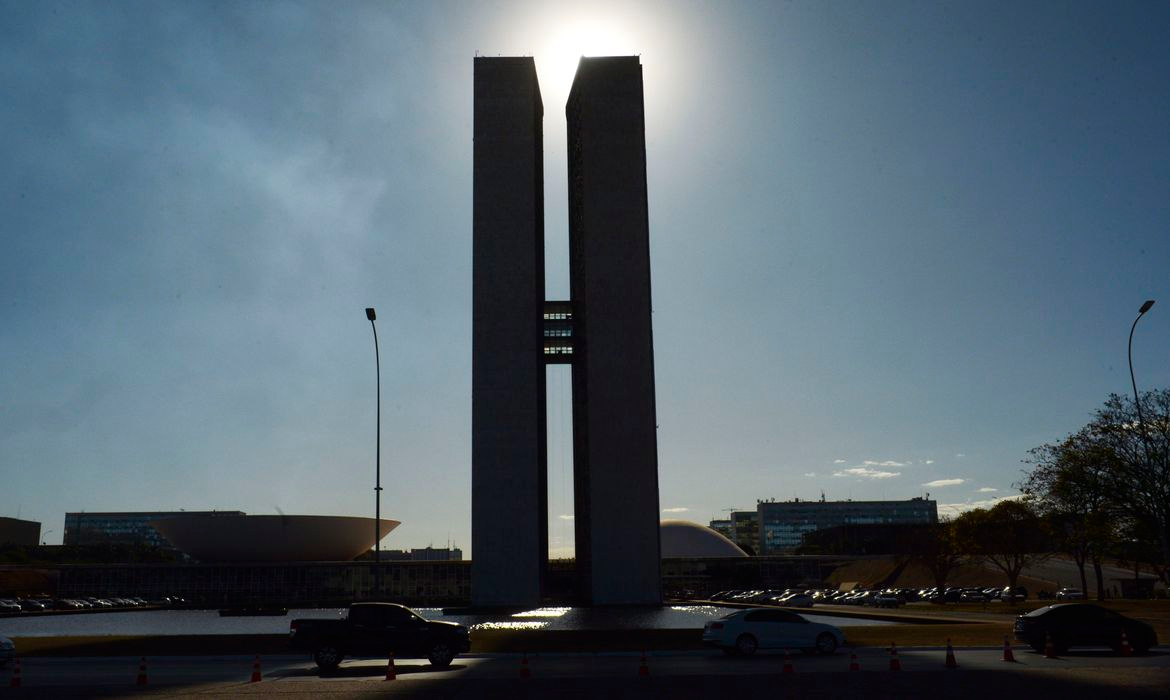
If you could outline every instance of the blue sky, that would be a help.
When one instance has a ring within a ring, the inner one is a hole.
[[[238,509],[253,513],[373,515],[373,343],[362,308],[377,306],[383,365],[383,513],[404,523],[382,543],[391,548],[470,543],[471,76],[474,55],[534,55],[544,96],[548,296],[564,299],[568,290],[563,106],[577,55],[639,54],[644,63],[661,495],[664,516],[705,521],[764,498],[907,498],[929,492],[950,512],[1012,493],[1028,449],[1079,428],[1110,392],[1129,392],[1125,340],[1142,300],[1160,300],[1138,329],[1133,358],[1141,387],[1170,386],[1170,8],[1161,3],[460,3],[0,3],[0,251],[0,515],[40,520],[49,542],[59,542],[65,511]],[[567,377],[550,373],[550,533],[556,553],[572,544]]]

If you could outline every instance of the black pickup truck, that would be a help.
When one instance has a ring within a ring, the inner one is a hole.
[[[290,646],[294,649],[310,651],[319,669],[328,670],[336,668],[345,656],[387,657],[392,653],[396,656],[427,657],[432,665],[442,668],[448,666],[456,654],[468,652],[470,648],[469,631],[465,626],[449,622],[425,620],[407,607],[389,603],[356,603],[350,606],[347,618],[335,620],[321,619],[296,619],[290,623]]]

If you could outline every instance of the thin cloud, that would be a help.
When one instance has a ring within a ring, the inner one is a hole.
[[[965,512],[979,508],[987,509],[1002,501],[1009,500],[1019,500],[1026,497],[1022,494],[1007,496],[997,497],[961,503],[939,504],[937,506],[940,516],[955,517]]]
[[[881,461],[865,460],[862,464],[867,467],[882,467],[887,468],[906,467],[910,463],[899,462],[891,460]]]
[[[816,472],[808,472],[803,474],[806,477],[813,477],[817,476]]]
[[[935,460],[925,460],[923,463],[927,465],[931,465],[935,463]]]
[[[955,458],[961,459],[966,457],[966,454],[964,453],[957,453],[955,456]]]
[[[832,462],[835,464],[841,464],[846,463],[847,460],[841,459],[836,459]]]
[[[673,507],[669,508],[664,508],[663,511],[665,513],[677,513],[688,512],[690,508],[684,507]]]
[[[922,484],[923,486],[936,488],[954,486],[960,485],[967,482],[967,480],[962,478],[951,478],[947,479],[940,479]]]
[[[837,477],[848,476],[875,479],[885,479],[900,476],[900,472],[894,472],[878,470],[865,467],[856,467],[834,472],[833,476]]]
[[[990,493],[997,492],[999,489],[991,487],[982,487],[977,490],[977,492],[982,493]]]

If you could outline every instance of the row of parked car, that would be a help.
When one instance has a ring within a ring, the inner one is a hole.
[[[149,606],[154,607],[179,607],[185,604],[184,598],[173,596],[165,596],[161,598],[148,600],[141,597],[122,597],[104,598],[90,597],[68,598],[34,598],[0,599],[0,613],[39,612],[49,610],[76,610],[106,608],[129,608]]]
[[[896,607],[913,602],[952,603],[986,603],[994,601],[1021,602],[1028,599],[1028,590],[1023,587],[994,587],[932,587],[920,589],[907,588],[857,589],[846,591],[830,589],[802,588],[754,590],[732,590],[719,592],[708,598],[714,601],[799,607],[810,607],[816,604],[865,605],[877,607]],[[1074,589],[1063,589],[1055,596],[1061,600],[1084,599],[1084,594]]]
[[[777,605],[788,607],[813,607],[815,598],[807,589],[762,589],[760,590],[732,590],[722,591],[710,596],[708,600],[750,604]]]

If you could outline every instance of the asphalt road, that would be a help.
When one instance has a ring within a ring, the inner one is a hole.
[[[792,673],[784,673],[784,654],[761,654],[751,658],[729,658],[720,653],[680,652],[648,655],[646,676],[641,676],[639,654],[553,654],[528,657],[529,678],[521,678],[522,656],[508,654],[459,657],[448,670],[435,671],[425,661],[409,659],[396,662],[396,681],[385,681],[386,662],[378,660],[348,660],[334,673],[322,674],[303,656],[262,657],[262,683],[249,683],[254,658],[239,656],[169,657],[147,658],[147,686],[136,686],[140,659],[127,657],[22,659],[21,689],[10,688],[11,666],[0,673],[0,693],[7,697],[233,697],[244,696],[455,698],[697,698],[728,697],[727,693],[763,693],[812,698],[939,698],[1036,697],[1055,692],[1070,698],[1167,697],[1170,686],[1170,649],[1163,647],[1144,657],[1118,657],[1108,650],[1075,652],[1055,660],[1029,651],[1015,650],[1017,663],[1003,662],[1001,649],[956,649],[958,669],[946,669],[944,649],[899,649],[900,673],[889,670],[890,655],[884,649],[866,648],[857,651],[861,672],[849,672],[850,656],[848,650],[829,657],[791,655]]]

